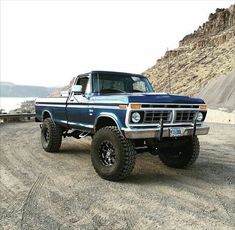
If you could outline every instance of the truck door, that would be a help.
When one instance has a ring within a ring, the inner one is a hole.
[[[90,75],[81,75],[83,76],[78,76],[74,83],[76,85],[81,85],[82,87],[82,92],[80,93],[71,92],[71,93],[68,99],[67,106],[67,114],[68,124],[70,128],[73,128],[86,131],[92,129],[93,127],[90,122],[89,116],[89,112],[90,100],[89,101],[90,93],[90,82],[91,80]]]

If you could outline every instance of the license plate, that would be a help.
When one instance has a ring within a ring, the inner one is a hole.
[[[182,136],[182,129],[177,127],[173,128],[170,128],[170,135],[171,137],[175,137]]]

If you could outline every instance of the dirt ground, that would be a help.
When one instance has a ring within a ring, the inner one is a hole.
[[[22,122],[22,123],[0,124],[0,229],[117,229],[231,229],[235,229],[235,125],[227,125],[211,124],[210,134],[206,136],[200,136],[201,146],[201,154],[198,160],[190,169],[184,170],[170,169],[163,165],[158,158],[147,153],[138,155],[135,168],[130,177],[121,182],[112,182],[106,181],[97,176],[93,169],[90,158],[90,138],[79,140],[71,138],[64,139],[60,153],[54,154],[43,151],[41,146],[39,124],[32,122]]]

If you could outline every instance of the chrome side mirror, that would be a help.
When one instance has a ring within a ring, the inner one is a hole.
[[[69,95],[69,91],[61,91],[61,96],[64,97],[68,97]]]
[[[73,85],[71,88],[71,92],[78,93],[82,93],[82,85]]]

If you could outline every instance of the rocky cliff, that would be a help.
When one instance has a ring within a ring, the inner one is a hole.
[[[196,30],[193,33],[186,36],[179,42],[179,47],[176,49],[167,51],[163,57],[157,60],[156,64],[152,67],[145,71],[153,85],[156,91],[162,91],[182,94],[193,95],[197,94],[201,88],[202,88],[207,84],[210,79],[226,75],[235,69],[235,4],[226,9],[217,9],[215,13],[210,14],[208,20]]]

